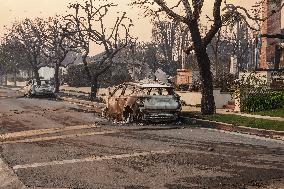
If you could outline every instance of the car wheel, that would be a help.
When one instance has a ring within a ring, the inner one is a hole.
[[[137,111],[136,112],[134,116],[134,121],[137,122],[142,122],[143,118],[143,113],[139,110]]]
[[[57,98],[57,94],[53,93],[51,96],[51,98],[57,99],[55,98]]]
[[[108,108],[103,108],[101,114],[102,117],[107,117]]]
[[[33,96],[30,90],[26,96],[28,98],[32,98]]]
[[[123,121],[126,123],[132,123],[134,121],[133,110],[128,106],[126,107],[125,108],[123,112]]]

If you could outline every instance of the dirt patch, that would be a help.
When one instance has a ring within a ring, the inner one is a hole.
[[[7,120],[3,118],[1,118],[2,120],[0,124],[0,134],[3,134],[9,132],[17,132],[29,130],[30,129],[26,126],[22,122],[14,120]]]

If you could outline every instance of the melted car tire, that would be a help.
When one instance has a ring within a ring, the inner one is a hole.
[[[26,96],[28,98],[32,98],[33,96],[30,90]]]
[[[123,121],[127,123],[133,123],[134,121],[134,117],[133,113],[134,113],[132,109],[133,108],[131,108],[128,106],[124,108],[123,115]]]

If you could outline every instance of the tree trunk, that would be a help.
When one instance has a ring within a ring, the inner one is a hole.
[[[29,68],[27,72],[28,76],[28,79],[31,79],[32,77],[32,70],[30,69]]]
[[[202,86],[202,91],[201,110],[203,115],[211,115],[215,113],[216,111],[215,102],[213,92],[213,81],[212,74],[210,68],[210,60],[206,51],[206,49],[201,49],[200,51],[196,53],[198,63],[201,77]]]
[[[40,80],[39,69],[36,67],[33,68],[34,77],[37,83],[37,85],[40,85],[41,84]]]
[[[59,64],[56,64],[54,70],[55,68],[54,81],[55,93],[59,93],[60,86],[59,71],[60,67]]]
[[[201,110],[203,115],[210,115],[215,114],[216,110],[213,92],[213,79],[210,65],[211,65],[209,57],[207,53],[206,48],[207,48],[202,39],[198,26],[198,21],[196,20],[192,20],[192,21],[188,23],[190,31],[192,38],[194,48],[197,59],[200,74],[201,78],[202,97],[201,104]]]
[[[219,59],[218,52],[216,52],[215,55],[215,76],[217,79],[219,72],[218,74],[219,63]]]
[[[89,68],[87,60],[86,61],[87,56],[83,57],[84,68],[88,79],[91,85],[91,87],[90,100],[95,100],[97,96],[98,86],[98,76],[93,75],[91,72],[90,68]]]
[[[98,86],[98,77],[96,76],[94,76],[91,82],[91,87],[90,100],[95,100],[97,98]]]
[[[14,84],[15,88],[17,85],[17,73],[15,69],[13,75]]]
[[[7,86],[8,84],[8,76],[6,72],[5,74],[4,81],[4,85]]]

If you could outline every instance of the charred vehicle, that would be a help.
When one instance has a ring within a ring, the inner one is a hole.
[[[54,90],[55,92],[55,89],[51,84],[49,80],[40,80],[40,85],[35,81],[37,80],[30,80],[27,84],[23,89],[24,94],[26,97],[41,96],[50,96],[54,97],[55,95]]]
[[[116,87],[112,92],[110,90],[106,110],[104,111],[106,116],[110,117],[119,121],[133,122],[134,121],[174,121],[178,119],[180,115],[181,109],[181,105],[180,98],[175,92],[173,87],[165,84],[153,83],[144,84],[138,83],[126,83]]]

